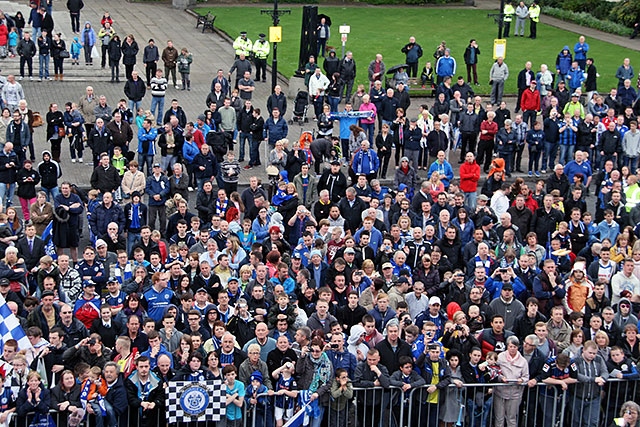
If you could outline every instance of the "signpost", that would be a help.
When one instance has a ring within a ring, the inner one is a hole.
[[[350,32],[350,26],[345,24],[339,26],[339,31],[341,35],[342,49],[342,54],[341,58],[344,58],[347,39]]]

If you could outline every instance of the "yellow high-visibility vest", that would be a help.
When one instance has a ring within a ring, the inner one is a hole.
[[[504,8],[503,15],[504,13],[504,22],[512,22],[513,17],[515,13],[515,8],[510,4],[506,4]]]

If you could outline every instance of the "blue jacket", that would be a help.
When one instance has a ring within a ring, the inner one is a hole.
[[[485,283],[485,289],[490,293],[492,301],[493,300],[500,297],[501,291],[504,283],[500,280],[495,280],[490,276]],[[526,291],[526,287],[519,277],[517,277],[511,281],[515,295],[517,299],[522,293]]]
[[[268,138],[268,145],[274,145],[279,140],[287,137],[288,131],[288,126],[285,119],[281,117],[276,124],[271,116],[266,121],[264,127],[263,134],[263,138]]]
[[[188,163],[193,163],[193,162],[195,158],[200,152],[196,143],[192,141],[191,143],[185,142],[183,146],[183,156]]]
[[[357,174],[364,174],[368,175],[377,172],[379,168],[380,164],[379,159],[375,151],[369,149],[366,153],[360,149],[354,154],[352,165],[352,170]]]
[[[576,69],[571,68],[568,72],[566,77],[570,77],[568,81],[569,86],[572,91],[576,89],[581,87],[582,84],[585,79],[584,77],[584,73],[579,67]]]
[[[326,354],[331,362],[333,367],[334,373],[336,369],[341,368],[347,370],[349,378],[354,378],[355,370],[357,366],[357,361],[356,357],[345,349],[346,350],[341,353],[336,350],[328,350]]]
[[[388,307],[384,315],[379,311],[377,307],[374,306],[374,308],[368,312],[374,319],[376,323],[376,329],[381,333],[382,333],[387,324],[390,320],[396,316],[396,312],[390,307]]]
[[[438,59],[436,66],[436,74],[441,77],[454,76],[456,69],[456,60],[452,57],[447,57],[443,56]]]
[[[85,49],[88,47],[94,46],[96,43],[97,38],[94,29],[90,25],[90,28],[86,28],[86,24],[87,24],[91,25],[89,21],[85,21],[85,26],[82,31],[80,40],[84,45]]]
[[[164,175],[160,175],[159,180],[155,179],[154,175],[152,175],[147,178],[147,180],[145,192],[149,195],[149,199],[148,206],[164,206],[170,191],[170,184],[168,178]],[[155,200],[154,197],[157,193],[161,196],[160,200]]]
[[[376,254],[383,241],[383,237],[381,232],[377,228],[373,227],[370,232],[370,242],[368,246],[372,248],[375,254]],[[356,243],[359,244],[360,242],[360,236],[364,228],[361,228],[357,230],[354,236]]]
[[[572,60],[572,56],[570,52],[569,47],[565,45],[562,51],[558,54],[556,62],[556,70],[559,70],[559,74],[567,74],[571,67]],[[563,52],[565,49],[568,53],[564,56]]]
[[[618,88],[618,97],[620,98],[621,102],[624,107],[633,105],[633,104],[636,99],[637,95],[635,90],[631,85],[628,89],[623,86]]]
[[[157,132],[156,128],[151,128],[147,132],[142,126],[138,131],[138,153],[142,154],[151,155],[156,155],[155,144],[155,140],[157,137]]]
[[[589,45],[588,43],[580,44],[580,42],[577,42],[574,47],[574,52],[575,54],[574,59],[577,60],[586,60],[587,56],[587,52],[589,51]]]
[[[445,187],[449,187],[449,182],[454,178],[454,174],[451,166],[449,162],[445,160],[445,161],[441,166],[436,160],[432,163],[426,176],[431,176],[433,172],[437,172],[441,174],[445,175],[445,179],[441,179]]]

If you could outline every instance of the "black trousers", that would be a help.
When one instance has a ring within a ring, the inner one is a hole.
[[[486,173],[488,171],[491,164],[494,145],[494,141],[492,140],[486,141],[488,140],[480,140],[478,146],[478,150],[477,163],[480,165],[484,163],[484,167],[483,168]]]
[[[260,59],[256,58],[255,60],[256,72],[256,76],[255,80],[256,82],[261,81],[266,81],[266,70],[267,62],[266,58],[264,59]]]
[[[461,145],[460,160],[462,161],[465,157],[468,152],[473,152],[475,155],[476,149],[477,133],[461,132]]]
[[[150,82],[153,77],[155,77],[155,76],[157,69],[157,65],[155,61],[151,61],[153,62],[149,62],[145,63],[146,67],[146,72],[147,86],[150,86]]]
[[[20,59],[20,73],[21,77],[24,77],[24,72],[25,64],[27,64],[29,77],[33,77],[33,58],[31,57],[27,57],[21,56]]]

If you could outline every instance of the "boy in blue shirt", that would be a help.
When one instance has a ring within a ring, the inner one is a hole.
[[[223,374],[225,378],[226,390],[226,427],[242,427],[242,410],[245,394],[245,387],[243,383],[239,381],[236,381],[237,373],[237,368],[232,363],[223,368]]]

